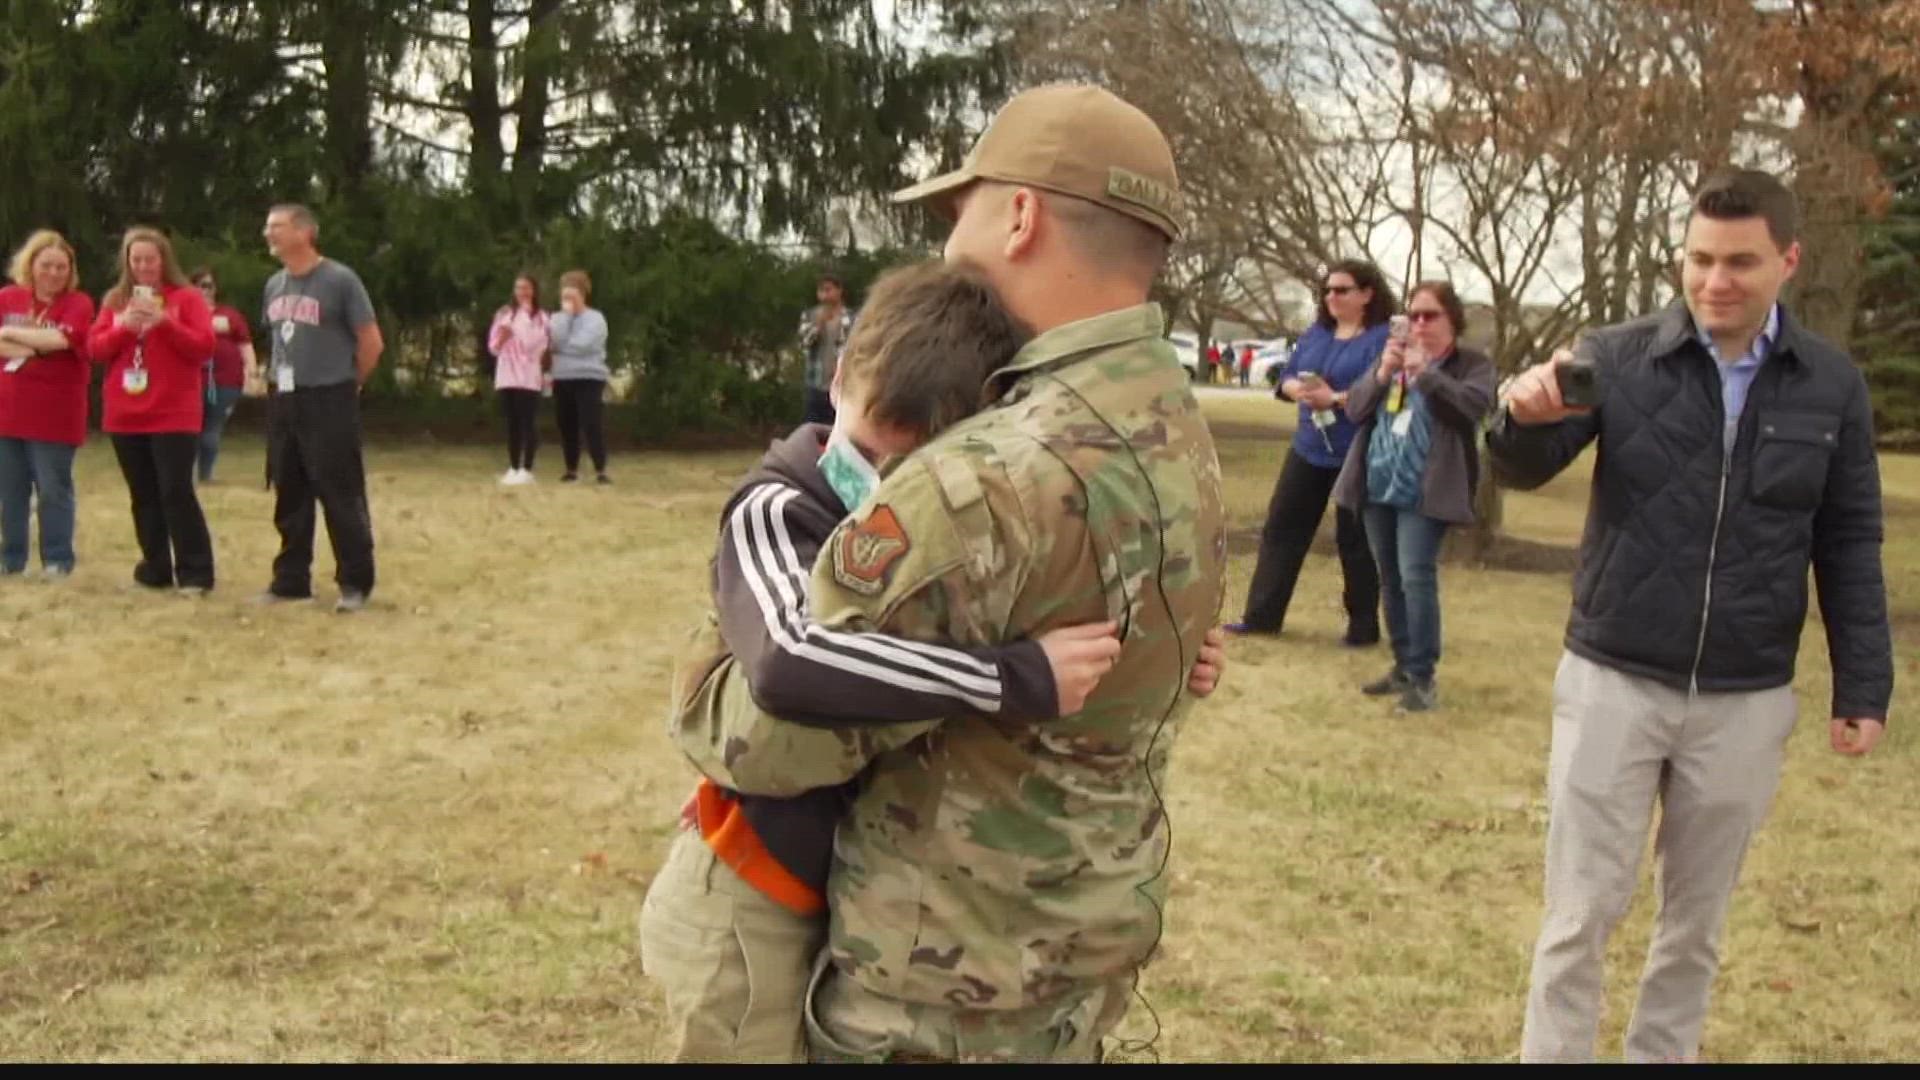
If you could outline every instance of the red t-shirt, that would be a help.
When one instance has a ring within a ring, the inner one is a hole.
[[[162,285],[161,290],[169,319],[148,330],[143,338],[115,323],[120,310],[102,305],[88,342],[93,360],[106,366],[103,388],[103,429],[112,434],[199,433],[202,427],[204,398],[203,368],[215,342],[206,298],[193,286]],[[139,357],[146,372],[147,386],[143,393],[128,393],[125,375]]]
[[[87,428],[90,371],[87,361],[88,330],[94,314],[93,302],[85,293],[71,289],[42,306],[29,288],[12,285],[0,290],[0,321],[12,325],[40,326],[62,330],[72,347],[31,358],[15,371],[0,370],[0,437],[58,443],[79,447],[84,442]]]
[[[211,312],[215,337],[213,353],[213,373],[215,387],[238,389],[245,387],[245,363],[241,348],[251,343],[249,327],[243,315],[235,308],[222,304],[213,308]],[[217,320],[223,318],[227,321],[227,329],[223,333]]]

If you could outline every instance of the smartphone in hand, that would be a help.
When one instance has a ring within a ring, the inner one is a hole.
[[[1599,405],[1600,389],[1597,367],[1592,357],[1575,352],[1571,357],[1554,364],[1554,375],[1563,405],[1576,408],[1591,408]]]

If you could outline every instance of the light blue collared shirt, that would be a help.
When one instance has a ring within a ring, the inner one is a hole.
[[[1777,303],[1770,309],[1767,322],[1746,354],[1729,363],[1722,358],[1712,336],[1696,324],[1697,337],[1715,361],[1722,380],[1725,420],[1724,443],[1727,453],[1731,454],[1736,440],[1738,427],[1749,391],[1758,372],[1779,333],[1780,309]]]

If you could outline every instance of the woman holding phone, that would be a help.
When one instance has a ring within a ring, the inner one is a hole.
[[[1385,346],[1396,301],[1380,270],[1368,261],[1348,260],[1333,264],[1324,275],[1317,320],[1297,342],[1276,391],[1276,397],[1299,404],[1298,426],[1270,502],[1258,557],[1242,618],[1226,628],[1238,634],[1280,634],[1303,563],[1319,528],[1356,429],[1345,408],[1350,387],[1374,368]],[[1343,574],[1347,627],[1342,642],[1355,648],[1379,643],[1379,580],[1359,515],[1336,508],[1336,541]]]
[[[596,472],[597,484],[611,484],[603,425],[603,396],[611,374],[607,362],[608,327],[602,312],[588,306],[592,289],[591,279],[584,270],[572,270],[560,275],[561,307],[550,319],[553,388],[565,466],[562,482],[576,482],[583,438]]]
[[[502,402],[508,428],[509,470],[500,477],[500,484],[514,486],[535,483],[533,465],[538,439],[538,407],[544,384],[545,370],[550,363],[550,318],[540,305],[538,283],[529,273],[515,278],[511,302],[497,310],[488,334],[488,348],[496,359],[495,384]]]
[[[1359,426],[1335,489],[1335,501],[1344,511],[1362,513],[1384,586],[1386,619],[1396,665],[1386,676],[1362,688],[1372,696],[1399,695],[1402,710],[1421,713],[1437,706],[1435,670],[1441,651],[1441,616],[1437,577],[1438,553],[1447,528],[1474,521],[1473,502],[1478,479],[1478,427],[1494,406],[1495,368],[1487,355],[1457,345],[1465,326],[1464,307],[1450,283],[1432,280],[1414,286],[1407,301],[1411,335],[1390,340],[1374,372],[1353,387],[1348,410]]]
[[[168,238],[156,230],[138,226],[126,233],[120,248],[120,279],[105,295],[88,341],[92,360],[105,366],[102,427],[110,436],[128,488],[141,559],[132,575],[139,585],[157,589],[177,587],[183,595],[203,595],[214,586],[214,559],[210,534],[195,491],[194,473],[204,412],[203,365],[215,345],[207,301],[182,273]]]

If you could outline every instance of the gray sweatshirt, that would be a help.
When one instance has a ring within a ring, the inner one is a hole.
[[[607,381],[610,376],[606,349],[608,330],[604,316],[597,309],[585,308],[578,317],[561,310],[551,314],[549,327],[552,358],[552,375],[555,380],[590,380]]]

